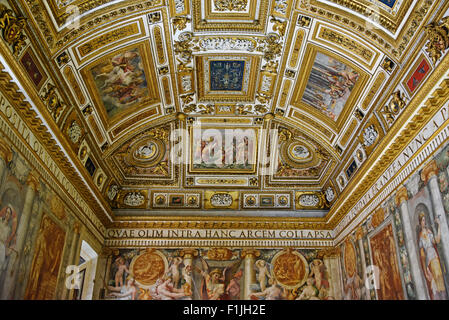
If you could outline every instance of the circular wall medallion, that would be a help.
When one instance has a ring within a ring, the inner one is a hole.
[[[138,147],[134,152],[134,157],[140,160],[140,159],[144,160],[143,159],[147,160],[151,159],[156,155],[157,151],[157,146],[154,142],[150,141],[148,141],[148,142]]]
[[[155,202],[157,205],[161,205],[165,204],[165,201],[166,199],[164,195],[158,195],[157,197],[156,195]]]
[[[304,284],[308,276],[309,271],[307,261],[303,255],[296,251],[289,249],[285,250],[278,253],[274,256],[272,260],[273,270],[273,274],[278,283],[284,287],[288,289],[294,289],[299,287]]]
[[[254,206],[256,203],[256,198],[253,196],[248,196],[247,198],[246,196],[245,203],[248,206]]]
[[[196,205],[198,201],[198,200],[197,196],[189,196],[187,199],[187,203],[190,205]]]
[[[288,198],[285,196],[280,196],[278,199],[278,204],[282,206],[284,206],[288,205]]]
[[[134,257],[130,265],[130,270],[133,275],[136,282],[142,286],[147,288],[155,283],[157,279],[161,278],[165,273],[167,269],[168,265],[167,261],[164,255],[160,252],[156,250],[157,251],[145,251],[144,253]]]

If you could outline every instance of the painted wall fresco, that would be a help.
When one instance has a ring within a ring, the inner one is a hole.
[[[61,299],[64,291],[64,268],[69,262],[69,247],[74,236],[73,227],[75,220],[60,197],[42,181],[36,171],[30,169],[30,165],[24,157],[12,148],[5,148],[6,142],[1,139],[2,151],[7,150],[10,156],[0,158],[0,299]]]
[[[447,266],[449,265],[449,225],[448,221],[449,209],[449,145],[445,145],[419,170],[413,174],[355,231],[347,237],[346,241],[340,246],[344,290],[346,299],[364,298],[358,292],[364,290],[370,293],[365,298],[394,300],[403,299],[418,299],[447,300],[449,292],[449,274]],[[377,288],[367,287],[365,281],[373,275],[372,264],[378,268]],[[353,262],[353,250],[357,251],[356,258],[362,261],[358,264]],[[358,278],[356,282],[352,277],[353,269],[357,269]],[[352,244],[357,249],[348,249],[348,243]],[[347,292],[352,289],[351,295]],[[358,269],[353,265],[360,266]]]
[[[43,217],[39,231],[39,234],[36,242],[36,246],[25,297],[25,299],[36,300],[49,300],[53,299],[56,290],[58,273],[61,262],[61,259],[64,246],[65,234],[64,230],[47,215]]]
[[[272,249],[256,249],[201,248],[197,249],[118,249],[109,258],[109,264],[104,273],[104,299],[111,300],[239,300],[247,299],[258,300],[325,300],[334,298],[330,295],[331,279],[330,274],[325,264],[327,260],[316,250]]]

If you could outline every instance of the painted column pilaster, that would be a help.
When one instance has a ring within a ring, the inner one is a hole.
[[[185,277],[186,282],[189,286],[192,291],[192,278],[191,274],[192,270],[192,265],[194,257],[198,256],[198,250],[194,249],[190,249],[188,248],[186,249],[181,250],[180,255],[183,259],[184,268],[185,272],[190,272],[189,276]]]
[[[333,298],[337,300],[342,300],[342,289],[340,267],[339,262],[340,252],[340,248],[336,247],[331,249],[326,249],[323,253],[323,262],[327,270],[330,279],[329,284],[329,289],[328,296]]]
[[[255,259],[260,256],[260,252],[258,250],[250,249],[244,249],[241,254],[241,258],[244,259],[244,281],[243,300],[250,300],[250,294],[252,293],[251,289],[251,285],[256,282],[256,276],[254,268]]]
[[[366,283],[367,274],[366,273],[366,260],[365,253],[363,245],[363,239],[364,233],[362,227],[359,227],[356,232],[355,237],[356,235],[357,244],[359,248],[361,261],[362,273],[363,276],[362,281],[364,287]],[[368,288],[367,290],[364,290],[365,295],[364,299],[366,300],[370,300],[370,296]]]
[[[98,257],[96,271],[95,270],[94,286],[92,298],[93,300],[97,300],[100,299],[100,292],[104,285],[103,280],[103,278],[106,276],[102,273],[107,269],[108,259],[112,254],[112,250],[106,247],[104,247],[101,251]]]
[[[421,173],[421,177],[423,181],[427,184],[429,188],[434,208],[434,220],[438,219],[441,230],[441,243],[444,255],[444,260],[447,268],[449,265],[449,228],[438,183],[437,175],[438,173],[438,168],[434,159],[424,167]]]
[[[427,298],[425,283],[424,283],[421,271],[419,267],[421,263],[419,260],[417,253],[418,251],[413,235],[413,230],[412,225],[410,220],[410,216],[407,204],[408,196],[407,190],[405,186],[401,186],[398,190],[395,198],[396,206],[400,208],[402,223],[404,230],[404,239],[405,243],[408,253],[410,264],[410,269],[413,281],[414,282],[417,296],[417,299],[422,300],[426,300]]]
[[[70,265],[78,265],[78,261],[77,250],[80,237],[81,229],[81,225],[77,222],[75,222],[73,226],[73,235],[74,233],[70,247],[68,263]],[[66,300],[67,299],[72,299],[74,290],[65,287],[63,294],[62,299]]]

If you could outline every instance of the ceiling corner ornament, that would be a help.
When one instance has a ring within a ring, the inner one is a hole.
[[[49,83],[48,83],[43,95],[42,98],[47,107],[56,121],[58,120],[62,112],[65,108],[65,104],[64,103],[60,98],[56,90],[56,88],[53,84]]]
[[[388,124],[391,125],[393,124],[395,120],[397,115],[399,114],[401,110],[405,108],[406,104],[404,95],[398,90],[392,94],[392,99],[381,111],[381,112],[384,116]]]
[[[378,137],[378,132],[375,127],[374,125],[371,125],[366,128],[365,129],[363,133],[363,144],[365,147],[369,147],[373,145],[377,139]]]
[[[78,123],[77,121],[73,120],[70,125],[67,129],[67,134],[69,138],[74,144],[78,144],[79,143],[83,133],[82,129]]]
[[[205,200],[204,209],[238,209],[239,201],[239,191],[224,192],[206,191],[205,194]]]
[[[325,191],[325,196],[327,201],[330,203],[335,199],[335,193],[332,187],[329,186]]]
[[[24,45],[27,38],[23,33],[26,23],[26,19],[23,17],[15,17],[13,11],[2,4],[0,4],[0,29],[2,30],[2,34],[3,38],[12,48],[14,56],[18,56]]]
[[[126,194],[123,200],[123,203],[128,206],[133,207],[137,207],[143,205],[145,202],[145,197],[142,193],[138,192],[131,192]]]
[[[444,51],[449,48],[449,16],[444,18],[439,22],[432,22],[425,27],[426,33],[429,39],[426,50],[429,54],[432,60],[435,65],[441,57]]]
[[[172,19],[172,21],[173,29],[176,30],[182,31],[183,30],[187,27],[187,23],[191,22],[190,21],[190,19],[186,17],[176,17]]]
[[[311,209],[327,209],[328,207],[325,194],[322,192],[303,192],[297,191],[296,194],[296,209],[298,210]]]
[[[108,189],[107,191],[107,195],[108,199],[112,202],[116,197],[119,191],[119,186],[115,184],[111,184]]]

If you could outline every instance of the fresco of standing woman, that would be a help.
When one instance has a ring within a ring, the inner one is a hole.
[[[446,300],[447,298],[446,290],[439,256],[436,245],[440,243],[441,237],[440,223],[438,218],[434,220],[437,225],[437,235],[435,236],[430,228],[427,227],[426,223],[425,212],[420,212],[418,216],[419,217],[418,238],[418,242],[421,265],[424,273],[429,290],[430,298],[433,300]]]

